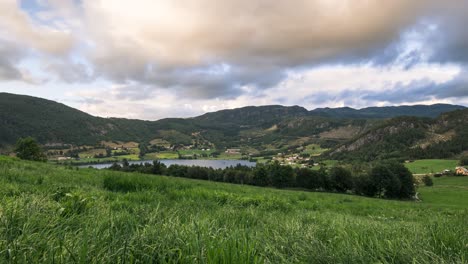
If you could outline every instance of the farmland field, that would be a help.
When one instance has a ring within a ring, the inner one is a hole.
[[[42,163],[29,162],[0,156],[0,262],[13,263],[136,263],[391,263],[465,263],[468,259],[468,204],[468,177],[448,177],[434,178],[434,187],[419,187],[421,202],[385,200],[338,194],[282,190],[140,174],[63,167]]]
[[[311,145],[307,145],[305,149],[304,148],[303,153],[310,154],[312,156],[318,156],[322,154],[324,152],[328,150],[328,149],[321,148],[320,145],[316,144],[309,144]]]
[[[448,169],[454,171],[454,170],[458,163],[458,160],[453,160],[433,159],[427,159],[423,160],[416,160],[413,162],[404,164],[406,165],[406,166],[412,173],[417,174],[426,174],[442,172],[443,170]]]

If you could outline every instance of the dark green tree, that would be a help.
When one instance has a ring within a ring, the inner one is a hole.
[[[391,184],[396,182],[395,177],[396,179],[396,177],[388,167],[384,165],[380,164],[371,169],[370,176],[372,182],[376,189],[376,193],[378,197],[385,197],[386,192],[389,188],[392,189]]]
[[[153,174],[162,175],[166,172],[166,168],[165,164],[162,163],[157,160],[154,160],[152,166],[151,171]]]
[[[369,174],[365,173],[367,174],[361,174],[355,177],[354,180],[354,189],[357,195],[358,194],[373,197],[377,194],[377,189]]]
[[[139,157],[140,159],[144,158],[144,157],[148,151],[147,144],[143,142],[138,145],[139,149]]]
[[[396,161],[388,161],[386,162],[381,162],[371,170],[370,175],[372,182],[376,189],[376,193],[379,197],[394,198],[403,198],[401,199],[411,198],[415,194],[415,190],[412,173],[402,164]]]
[[[106,157],[111,157],[112,156],[112,152],[111,148],[107,147],[106,150]]]
[[[20,159],[36,161],[46,161],[46,156],[45,156],[37,142],[31,137],[26,137],[28,138],[21,138],[17,141],[15,149],[16,154]]]
[[[425,175],[422,180],[423,180],[423,181],[426,187],[427,186],[433,186],[433,182],[432,178],[428,175]]]
[[[396,175],[400,182],[400,189],[399,189],[397,197],[400,198],[410,198],[414,196],[415,194],[415,187],[412,173],[401,163],[395,161],[388,164],[389,169]]]
[[[268,177],[268,173],[266,168],[262,165],[257,165],[254,170],[253,175],[252,181],[253,185],[262,186],[268,186],[270,183],[270,181]]]
[[[296,171],[296,185],[299,187],[305,188],[313,190],[322,189],[327,189],[328,184],[327,179],[328,174],[327,176],[326,170],[313,170],[305,168],[302,168]]]
[[[312,178],[312,174],[310,169],[305,168],[301,168],[296,171],[296,186],[298,187],[305,188],[309,189],[311,184]]]
[[[287,187],[292,186],[294,179],[294,172],[291,166],[281,166],[277,161],[272,164],[268,167],[269,173],[273,186],[277,187],[278,188],[283,188]]]
[[[350,171],[342,167],[333,167],[330,171],[330,180],[332,188],[339,192],[346,192],[347,190],[351,190],[353,187],[353,180],[352,175]]]
[[[468,155],[465,155],[461,157],[459,163],[460,166],[468,166]]]

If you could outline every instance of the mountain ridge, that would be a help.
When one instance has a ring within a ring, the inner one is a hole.
[[[300,106],[271,105],[267,106],[250,106],[234,109],[228,109],[207,113],[193,118],[166,118],[155,121],[149,121],[134,119],[97,117],[57,102],[37,97],[0,93],[0,148],[13,145],[19,137],[33,136],[42,144],[95,145],[102,141],[149,142],[155,139],[165,140],[173,146],[182,145],[190,145],[222,148],[235,147],[242,147],[252,153],[271,151],[307,144],[317,144],[332,148],[343,144],[364,134],[379,125],[385,124],[386,120],[399,114],[402,116],[414,114],[416,119],[424,118],[428,115],[442,114],[454,109],[467,109],[462,106],[439,104],[432,106],[420,106],[370,107],[357,110],[352,108],[320,108],[310,111]]]

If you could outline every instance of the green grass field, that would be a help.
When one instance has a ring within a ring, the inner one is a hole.
[[[328,150],[329,149],[324,149],[319,146],[321,145],[315,144],[311,144],[306,146],[302,153],[310,154],[312,156],[318,156],[322,154],[324,152]]]
[[[282,190],[158,176],[55,166],[50,164],[29,162],[0,156],[0,263],[382,263],[466,263],[468,259],[468,177],[435,178],[433,187],[418,188],[422,202],[382,200],[349,195]]]
[[[412,173],[417,174],[426,174],[442,172],[443,170],[448,169],[452,171],[454,171],[454,170],[458,163],[458,160],[454,160],[432,159],[426,159],[424,160],[416,160],[413,162],[404,164],[406,165],[406,166]]]
[[[164,152],[152,153],[147,153],[144,157],[144,159],[154,160],[159,159],[178,159],[178,153],[175,151],[162,151]]]

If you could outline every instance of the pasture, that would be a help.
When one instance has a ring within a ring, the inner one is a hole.
[[[446,169],[448,169],[452,171],[454,171],[455,167],[458,166],[458,160],[431,159],[426,159],[422,160],[416,160],[413,162],[407,163],[405,164],[408,169],[414,174],[432,174],[436,173],[441,172]]]
[[[435,178],[433,187],[419,187],[421,202],[386,200],[341,194],[283,190],[159,176],[76,168],[24,161],[0,156],[0,262],[9,263],[266,263],[465,263],[468,259],[468,204],[468,177]]]

